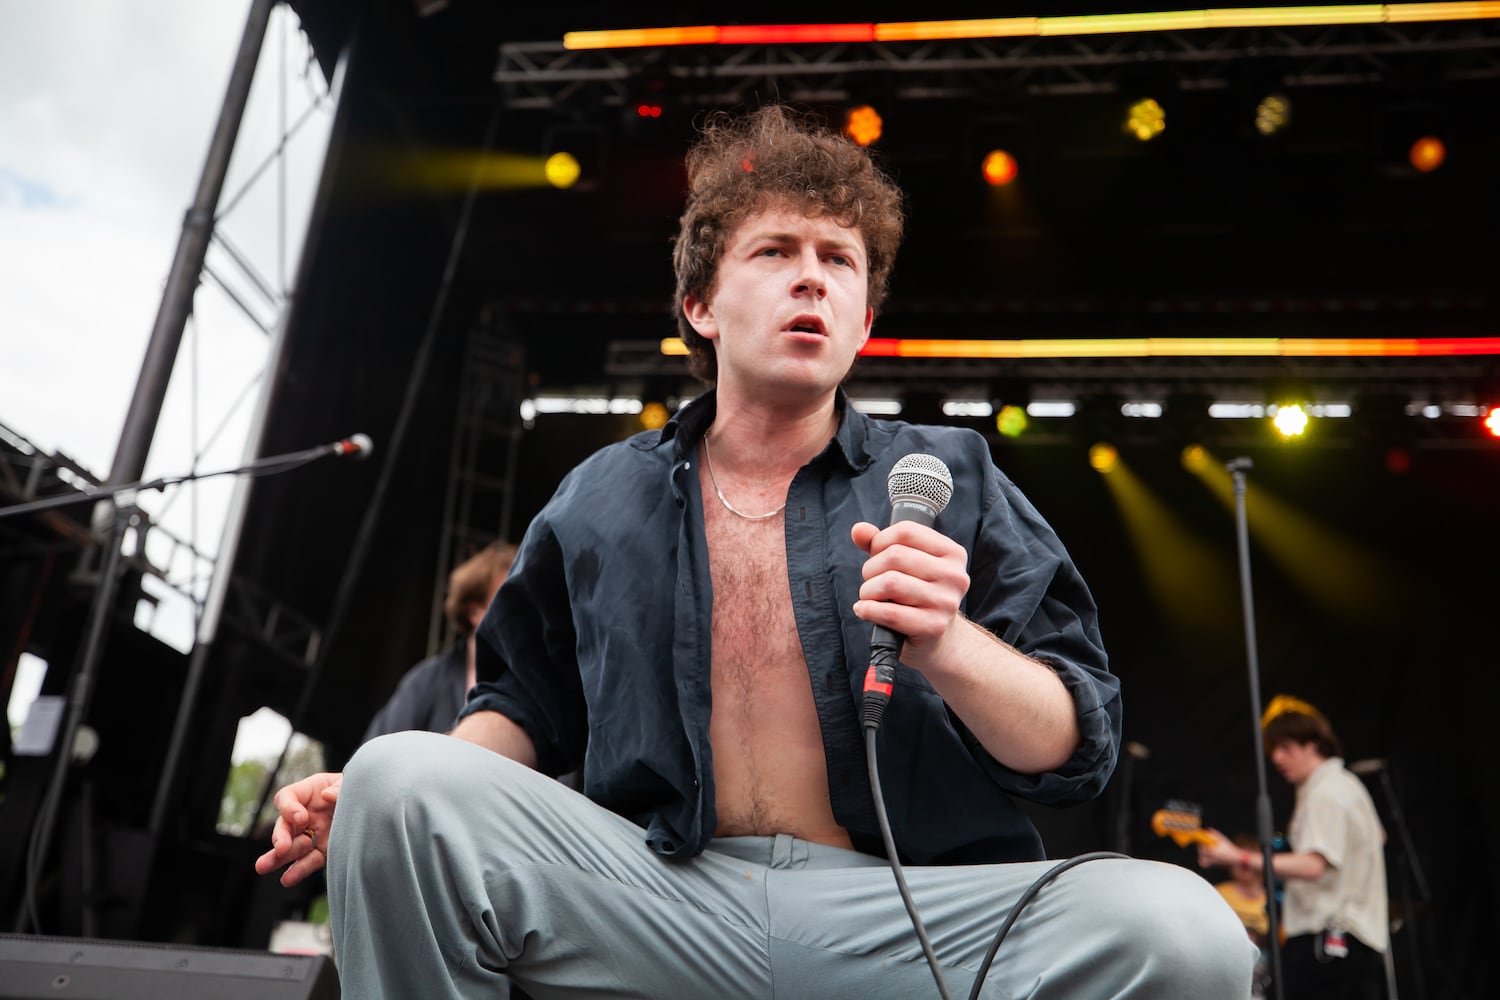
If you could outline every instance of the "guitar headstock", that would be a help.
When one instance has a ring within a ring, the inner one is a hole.
[[[1181,800],[1167,801],[1164,807],[1153,814],[1150,827],[1157,836],[1169,837],[1180,846],[1185,847],[1196,843],[1213,844],[1216,838],[1204,829],[1202,823],[1201,807],[1194,803]]]

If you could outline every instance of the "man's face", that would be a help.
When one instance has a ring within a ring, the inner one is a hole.
[[[831,393],[845,376],[869,334],[874,312],[868,307],[868,262],[863,239],[857,228],[845,228],[829,217],[808,218],[796,209],[782,205],[749,217],[728,237],[708,302],[688,296],[683,307],[695,330],[715,344],[720,393],[744,392],[763,399],[806,398],[807,393]]]
[[[1325,760],[1317,750],[1317,744],[1311,741],[1303,743],[1292,741],[1285,741],[1272,748],[1270,755],[1271,761],[1276,768],[1289,783],[1295,786],[1301,785],[1317,768]]]

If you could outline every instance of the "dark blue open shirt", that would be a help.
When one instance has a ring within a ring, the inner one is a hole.
[[[889,516],[887,477],[896,460],[910,453],[934,454],[948,465],[954,480],[953,499],[934,526],[967,548],[971,583],[962,611],[1016,648],[1052,665],[1074,698],[1082,739],[1071,760],[1055,772],[1020,774],[994,761],[917,671],[902,666],[879,736],[882,788],[896,843],[906,861],[921,864],[1035,860],[1044,857],[1038,834],[1009,796],[1056,804],[1084,801],[1100,792],[1114,767],[1122,729],[1118,682],[1107,668],[1092,598],[1058,538],[1018,489],[994,465],[984,438],[971,430],[868,419],[840,394],[841,423],[836,437],[791,481],[785,511],[786,555],[795,617],[822,732],[833,815],[860,849],[882,854],[866,769],[858,709],[871,627],[853,615],[866,557],[849,538],[855,521],[885,524]],[[572,471],[528,528],[510,572],[478,629],[477,684],[464,711],[497,710],[521,725],[535,743],[541,770],[554,775],[582,767],[584,794],[644,827],[647,844],[662,855],[695,855],[711,840],[717,825],[709,729],[712,590],[698,477],[694,469],[700,437],[713,418],[715,401],[711,392],[688,405],[666,427],[602,449]]]

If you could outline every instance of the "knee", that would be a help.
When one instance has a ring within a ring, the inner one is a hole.
[[[1113,905],[1120,911],[1114,915],[1126,936],[1127,946],[1140,960],[1141,974],[1154,984],[1155,996],[1245,997],[1249,994],[1256,951],[1244,927],[1228,905],[1206,880],[1182,866],[1138,861],[1115,891]]]
[[[1135,925],[1149,940],[1149,946],[1158,958],[1157,967],[1171,990],[1162,996],[1241,997],[1249,995],[1256,962],[1256,948],[1229,903],[1200,875],[1177,865],[1154,865],[1161,892]]]
[[[375,738],[360,747],[345,767],[338,808],[350,803],[365,804],[366,799],[405,799],[411,792],[436,786],[450,769],[443,767],[443,760],[454,750],[452,738],[429,732],[412,731],[393,733]]]
[[[336,812],[337,819],[344,827],[398,824],[403,826],[420,825],[423,816],[448,813],[450,808],[462,809],[465,801],[472,798],[476,755],[492,766],[503,766],[503,759],[469,743],[442,734],[412,731],[383,735],[361,746],[344,770]]]

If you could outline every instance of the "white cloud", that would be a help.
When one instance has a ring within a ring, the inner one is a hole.
[[[185,211],[193,199],[249,9],[248,1],[157,0],[147,5],[103,0],[58,0],[8,9],[0,41],[0,206],[0,420],[46,449],[66,453],[103,478],[108,472],[179,238]],[[227,419],[225,431],[197,467],[208,471],[237,465],[248,425],[249,399],[232,412],[229,408],[264,365],[268,339],[207,279],[199,289],[157,429],[146,476],[186,472],[207,437]],[[275,8],[223,195],[229,200],[275,147],[281,121],[293,122],[324,88],[290,11]],[[291,141],[288,163],[288,216],[284,239],[278,235],[274,169],[265,173],[219,228],[277,286],[291,277],[331,118],[331,100]],[[164,525],[210,552],[215,548],[230,485],[222,479],[198,486],[196,519],[188,497],[171,503]],[[277,304],[260,300],[252,303],[262,321],[274,320]],[[282,63],[287,68],[287,108],[280,107]],[[209,255],[220,272],[233,269],[220,252]],[[141,506],[159,512],[166,498],[151,496]]]

